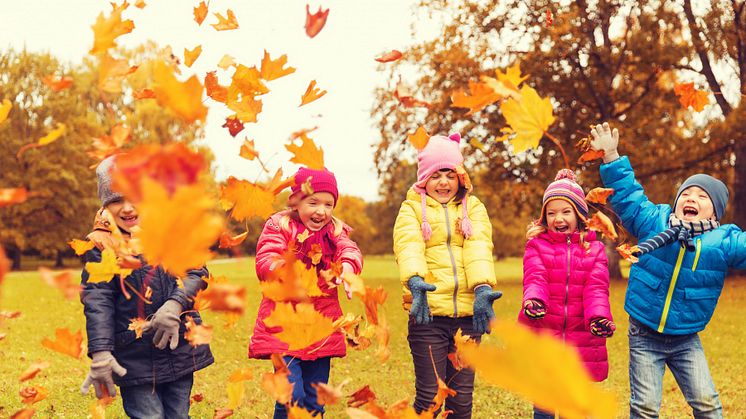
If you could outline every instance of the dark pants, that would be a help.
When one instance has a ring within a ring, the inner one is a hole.
[[[189,418],[190,398],[193,381],[193,374],[189,373],[175,381],[155,385],[151,383],[133,386],[120,387],[123,407],[129,417],[135,419],[176,419]]]
[[[555,413],[542,410],[535,406],[534,407],[534,414],[533,419],[554,419],[555,417]]]
[[[327,384],[330,372],[330,357],[325,357],[312,361],[304,361],[285,355],[284,360],[290,372],[288,379],[293,386],[292,403],[296,404],[300,407],[310,412],[314,416],[324,413],[324,407],[318,403],[316,389],[312,387],[311,383],[322,383]],[[288,415],[286,406],[276,402],[274,414],[274,419],[286,419]]]
[[[411,317],[408,324],[408,339],[414,365],[416,394],[414,408],[417,413],[427,410],[432,404],[438,390],[438,386],[436,374],[453,390],[457,392],[455,396],[447,398],[445,402],[445,409],[452,411],[448,419],[463,419],[472,417],[472,396],[474,384],[474,372],[466,368],[457,371],[448,358],[448,354],[456,351],[454,337],[460,328],[464,336],[469,336],[479,342],[481,335],[474,334],[472,316],[457,318],[441,316],[433,316],[433,322],[427,325],[417,325]]]

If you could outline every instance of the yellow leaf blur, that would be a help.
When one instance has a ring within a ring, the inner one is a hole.
[[[12,103],[7,99],[3,99],[3,100],[0,105],[0,123],[4,122],[7,118],[10,111],[12,107]]]
[[[408,135],[407,140],[414,146],[416,150],[420,151],[427,145],[430,136],[424,128],[420,126],[417,129],[414,134]]]
[[[287,62],[287,55],[283,55],[275,60],[272,60],[268,52],[264,49],[264,55],[261,64],[261,77],[265,80],[270,81],[295,72],[295,68],[291,67],[283,68]]]
[[[244,396],[245,390],[244,381],[238,381],[234,382],[230,380],[226,385],[229,402],[228,407],[233,410],[237,409],[241,402]]]
[[[51,131],[46,135],[38,140],[37,144],[41,146],[49,144],[55,141],[59,138],[66,133],[66,126],[61,123],[57,123],[56,128]]]
[[[239,63],[232,77],[231,88],[235,88],[237,90],[231,92],[231,96],[237,97],[238,92],[248,96],[253,96],[265,94],[269,92],[269,90],[261,79],[261,72],[254,66],[248,67]]]
[[[239,101],[238,90],[232,85],[227,91],[226,106],[232,111],[237,112],[235,116],[243,123],[257,122],[257,116],[262,110],[263,105],[261,100],[256,100],[251,94],[242,94]]]
[[[183,119],[186,123],[191,123],[197,120],[204,122],[207,113],[207,109],[202,102],[202,98],[203,86],[195,75],[191,77],[185,82],[181,82],[174,77],[173,69],[160,60],[155,63],[153,75],[155,84],[154,89],[158,104],[170,110]]]
[[[231,30],[240,28],[233,11],[231,9],[227,9],[227,17],[223,17],[220,13],[213,13],[218,19],[218,23],[214,24],[210,24],[218,31]]]
[[[107,54],[101,56],[99,65],[98,86],[100,90],[110,93],[122,93],[122,88],[121,84],[125,77],[134,72],[138,68],[135,66],[130,66],[126,60],[122,59],[115,59]]]
[[[231,176],[227,179],[226,184],[221,186],[221,193],[220,202],[225,211],[232,209],[231,217],[238,221],[242,221],[250,217],[255,216],[265,219],[269,217],[274,211],[273,204],[275,197],[274,193],[260,186],[244,180],[240,180]]]
[[[300,137],[302,142],[301,145],[296,145],[293,141],[289,144],[285,145],[285,148],[294,155],[289,161],[306,166],[311,169],[320,170],[324,169],[324,164],[323,151],[314,144],[313,140],[302,134]]]
[[[555,118],[552,114],[552,105],[549,98],[540,98],[536,90],[524,84],[521,90],[519,99],[510,98],[501,104],[500,109],[507,122],[515,133],[514,137],[511,141],[515,153],[519,153],[529,148],[536,148],[548,127],[554,122]]]
[[[95,243],[85,240],[74,239],[68,242],[68,243],[78,256],[82,255],[89,250],[93,249]]]
[[[502,95],[497,92],[485,83],[474,82],[470,80],[468,83],[469,91],[470,95],[468,95],[462,90],[458,90],[451,95],[452,107],[466,108],[470,111],[465,115],[469,115],[482,109],[488,105],[502,98]]]
[[[224,70],[226,70],[232,66],[235,66],[234,58],[227,54],[225,54],[221,59],[218,64],[218,67]]]
[[[116,256],[113,250],[107,248],[102,253],[102,258],[101,262],[86,262],[85,269],[89,275],[87,282],[90,283],[109,282],[115,275],[127,276],[131,273],[132,269],[123,269],[118,266]]]
[[[505,86],[512,90],[517,91],[519,86],[529,75],[521,76],[520,63],[518,62],[507,69],[506,72],[503,72],[499,69],[496,70],[496,75],[498,80]]]
[[[193,8],[194,19],[196,23],[201,26],[201,25],[206,17],[208,12],[208,10],[207,6],[204,1],[201,1],[199,5],[198,6]]]
[[[112,3],[113,11],[109,17],[105,18],[103,12],[99,14],[96,21],[91,27],[94,33],[94,44],[89,53],[94,54],[105,52],[110,48],[117,46],[115,39],[120,36],[131,32],[135,26],[132,20],[128,20],[122,21],[121,14],[127,6],[126,0],[119,7]]]
[[[282,327],[282,331],[275,334],[278,339],[288,345],[288,351],[296,350],[305,348],[328,337],[334,330],[331,319],[316,311],[312,303],[299,303],[293,308],[293,303],[277,303],[273,312],[264,321],[267,326],[272,327]]]
[[[200,55],[202,51],[202,47],[203,46],[199,45],[192,49],[193,50],[184,49],[184,63],[187,67],[191,67],[192,65],[197,59]]]
[[[81,356],[83,350],[82,343],[83,339],[81,331],[79,329],[74,335],[67,327],[62,329],[56,329],[55,334],[56,341],[46,338],[42,339],[42,345],[57,352],[70,356],[77,359]]]
[[[325,90],[321,90],[320,88],[316,88],[316,80],[312,80],[307,88],[306,92],[302,95],[301,102],[299,107],[314,101],[325,95],[328,92]]]
[[[245,139],[240,149],[239,155],[244,158],[251,161],[258,157],[258,153],[255,148],[254,140]]]

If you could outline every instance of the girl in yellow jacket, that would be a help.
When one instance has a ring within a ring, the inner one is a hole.
[[[489,322],[494,316],[492,302],[501,296],[500,291],[492,291],[495,281],[493,258],[492,228],[484,204],[471,194],[472,185],[462,165],[463,157],[459,149],[460,135],[456,133],[448,136],[433,136],[418,154],[418,180],[408,192],[398,214],[394,228],[394,248],[404,292],[404,307],[409,310],[408,339],[414,363],[416,396],[414,406],[417,413],[431,409],[438,387],[433,361],[438,374],[457,394],[445,400],[445,409],[452,411],[449,419],[471,418],[474,372],[466,369],[456,370],[448,359],[448,354],[455,351],[454,336],[460,328],[463,334],[478,341],[489,328]]]

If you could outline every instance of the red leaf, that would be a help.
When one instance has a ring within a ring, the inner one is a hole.
[[[305,26],[305,30],[307,35],[311,38],[315,37],[324,27],[329,13],[329,9],[322,11],[321,5],[318,10],[315,14],[311,14],[309,5],[307,3],[306,10],[307,14]]]
[[[383,54],[375,59],[375,61],[382,63],[392,62],[402,58],[403,54],[399,51],[394,49],[390,51]]]
[[[229,129],[228,130],[231,136],[234,137],[244,129],[244,125],[239,119],[234,116],[229,116],[231,117],[226,118],[225,123],[221,126]]]
[[[218,102],[225,103],[227,99],[228,90],[226,87],[219,85],[215,70],[207,73],[205,77],[205,83],[206,93],[209,97]]]

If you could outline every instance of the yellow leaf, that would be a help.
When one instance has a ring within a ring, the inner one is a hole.
[[[207,113],[207,109],[202,102],[202,97],[203,87],[197,77],[193,76],[185,82],[181,82],[174,77],[173,69],[162,61],[159,60],[155,63],[153,76],[155,84],[154,89],[157,98],[158,104],[170,110],[183,119],[186,123],[191,123],[197,120],[204,122]]]
[[[277,354],[273,354],[271,357],[276,372],[262,374],[261,381],[261,385],[266,392],[272,396],[272,398],[281,404],[286,404],[291,401],[293,386],[288,379],[289,372],[281,356]]]
[[[87,262],[85,266],[86,271],[89,273],[88,283],[108,282],[116,275],[127,276],[131,273],[132,269],[123,269],[118,266],[116,256],[113,250],[107,248],[102,253],[102,258],[101,262]]]
[[[7,99],[3,99],[3,100],[0,105],[0,123],[4,122],[7,118],[10,111],[12,107],[12,103]]]
[[[292,142],[286,145],[285,146],[287,150],[294,155],[289,161],[306,166],[311,169],[320,170],[324,169],[324,163],[323,152],[320,147],[316,146],[313,141],[304,134],[300,136],[302,142],[300,146],[299,146]]]
[[[232,209],[231,217],[238,221],[242,221],[248,218],[255,216],[265,219],[269,217],[275,211],[272,205],[276,196],[271,192],[260,186],[244,180],[239,180],[231,176],[221,188],[221,195],[220,202],[225,211]]]
[[[288,412],[288,419],[313,419],[317,416],[312,416],[309,411],[293,403],[288,409],[287,414]]]
[[[256,100],[252,95],[246,94],[242,94],[239,101],[238,92],[234,86],[231,86],[228,90],[226,102],[226,106],[233,111],[236,112],[235,117],[244,123],[257,122],[257,116],[262,110],[263,105],[261,100]]]
[[[501,95],[502,97],[506,97],[519,98],[520,95],[518,90],[507,86],[501,81],[491,77],[485,76],[481,76],[480,79],[491,89],[497,94]]]
[[[227,9],[227,17],[223,17],[220,13],[213,13],[218,19],[218,23],[214,24],[210,24],[218,31],[231,30],[240,28],[235,16],[231,9]]]
[[[38,140],[37,144],[41,146],[49,144],[55,141],[59,138],[66,133],[66,126],[61,123],[57,123],[56,128],[51,131],[46,135]]]
[[[271,60],[269,53],[264,49],[264,55],[261,64],[261,77],[265,80],[270,81],[295,72],[295,68],[291,67],[283,68],[287,62],[287,55],[283,55],[275,60]]]
[[[240,149],[239,155],[244,158],[251,161],[258,157],[258,153],[255,148],[254,140],[245,139],[245,140]]]
[[[282,331],[275,334],[278,339],[288,345],[288,350],[292,351],[305,348],[328,337],[334,330],[331,319],[316,311],[312,303],[300,303],[296,305],[294,310],[292,303],[277,303],[273,312],[264,321],[267,326],[272,327],[282,327]]]
[[[213,335],[213,327],[203,323],[199,325],[196,324],[191,316],[186,316],[186,326],[187,330],[184,334],[184,338],[189,342],[191,346],[195,347],[199,345],[209,344]]]
[[[552,114],[552,105],[549,98],[541,99],[535,89],[525,85],[521,89],[519,99],[510,98],[501,104],[500,109],[507,122],[516,134],[511,141],[514,148],[514,153],[519,153],[529,148],[536,148],[547,129],[554,122],[555,118]]]
[[[218,67],[224,70],[226,70],[232,66],[236,66],[234,59],[234,58],[227,54],[225,54],[221,59],[219,63],[218,62]]]
[[[200,55],[202,51],[202,47],[203,46],[199,45],[191,50],[184,49],[184,63],[187,67],[191,67],[192,65]]]
[[[122,82],[126,76],[134,72],[138,68],[135,66],[130,66],[126,59],[115,59],[107,54],[101,56],[99,65],[98,86],[102,91],[110,93],[122,93]]]
[[[476,148],[483,152],[483,153],[486,152],[486,149],[482,143],[474,137],[472,137],[468,142],[471,146]]]
[[[420,126],[417,129],[414,134],[408,135],[407,140],[414,146],[416,150],[420,151],[426,146],[429,140],[430,136],[424,128]]]
[[[500,347],[456,340],[458,355],[485,380],[492,384],[518,394],[528,399],[544,410],[559,410],[563,418],[613,418],[616,413],[616,403],[614,395],[598,386],[591,379],[575,349],[547,334],[536,334],[515,322],[506,320],[492,323],[492,335],[501,341]]]
[[[202,0],[198,6],[193,8],[194,20],[200,27],[207,15],[208,11],[207,5]]]
[[[304,231],[296,236],[296,241],[299,243],[303,243],[309,236],[309,230],[304,230]]]
[[[146,319],[138,317],[139,318],[131,318],[128,326],[128,330],[135,331],[136,339],[141,338],[143,333],[143,328],[149,323]]]
[[[469,108],[469,112],[465,115],[469,115],[482,109],[488,105],[502,98],[502,95],[497,92],[485,83],[479,83],[470,80],[468,84],[470,95],[468,95],[462,90],[458,90],[451,95],[452,107]]]
[[[239,92],[243,94],[243,95],[254,96],[268,93],[270,91],[262,81],[260,71],[254,66],[248,67],[239,63],[232,77],[231,87],[232,91],[228,93],[236,98]]]
[[[241,402],[244,396],[245,390],[244,382],[240,381],[232,382],[234,381],[229,381],[226,386],[229,402],[228,407],[233,410],[237,409]]]
[[[496,72],[497,79],[504,85],[508,88],[517,91],[519,86],[529,75],[521,76],[520,63],[516,62],[513,66],[509,67],[506,72],[503,73],[501,70],[497,69]]]
[[[325,95],[328,92],[315,87],[316,83],[316,80],[312,80],[307,88],[306,92],[302,95],[301,102],[299,107],[314,101]]]
[[[85,240],[74,239],[68,242],[68,243],[75,252],[75,254],[79,256],[94,248],[95,246],[93,242]]]
[[[82,335],[80,330],[73,334],[68,328],[56,329],[55,334],[56,341],[45,338],[41,341],[43,346],[63,354],[68,355],[74,358],[80,358],[83,349],[82,346]]]
[[[131,32],[135,26],[132,20],[128,20],[122,21],[121,16],[122,12],[128,5],[126,1],[119,7],[112,3],[113,11],[109,17],[105,18],[103,13],[99,14],[95,23],[91,26],[94,32],[94,44],[89,53],[94,54],[105,52],[110,48],[117,46],[115,39],[120,36]]]

